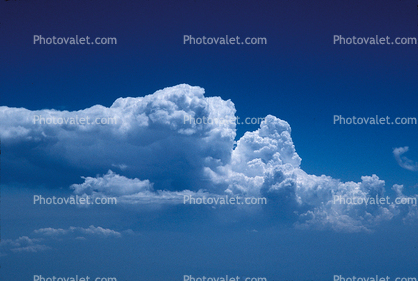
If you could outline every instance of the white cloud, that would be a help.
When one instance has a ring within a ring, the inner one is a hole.
[[[55,236],[67,234],[70,231],[68,230],[61,229],[47,228],[41,228],[43,229],[36,230],[33,232],[43,234],[47,236]]]
[[[354,232],[370,230],[382,221],[390,220],[396,212],[393,207],[371,206],[360,206],[333,204],[333,195],[366,197],[378,195],[383,196],[385,191],[384,182],[375,175],[362,177],[362,182],[343,182],[324,175],[320,176],[310,175],[300,169],[301,160],[296,151],[290,135],[290,126],[284,121],[272,116],[268,116],[259,129],[253,132],[248,132],[238,141],[237,146],[232,153],[231,162],[226,165],[217,167],[213,170],[206,167],[207,174],[212,178],[214,182],[224,186],[227,192],[234,194],[241,194],[247,196],[266,196],[269,202],[265,208],[275,217],[282,220],[290,220],[295,219],[297,227],[325,229],[329,228],[339,231]]]
[[[72,226],[67,229],[42,228],[42,229],[35,230],[34,233],[50,237],[56,237],[71,234],[77,235],[82,234],[92,235],[102,237],[121,237],[122,235],[121,233],[110,229],[106,229],[101,227],[96,227],[92,225],[87,228],[78,227],[74,227]]]
[[[101,227],[96,227],[91,224],[88,228],[78,227],[74,227],[72,226],[66,229],[58,228],[42,228],[33,231],[34,235],[40,236],[43,238],[32,238],[27,236],[23,236],[16,239],[2,239],[0,246],[0,256],[4,256],[11,252],[15,253],[28,252],[32,252],[34,253],[52,249],[51,247],[46,245],[50,239],[62,238],[80,240],[86,240],[86,237],[93,238],[121,238],[124,234],[131,235],[135,233],[131,230],[127,230],[120,232],[114,230]]]
[[[40,167],[56,171],[57,163],[65,169],[73,169],[84,176],[84,182],[71,185],[76,194],[97,197],[118,197],[118,204],[149,206],[181,204],[184,196],[222,195],[263,196],[268,198],[268,205],[261,207],[260,217],[270,213],[272,219],[295,223],[296,227],[327,229],[352,232],[371,230],[381,222],[390,220],[396,216],[413,220],[418,217],[416,207],[382,206],[347,205],[333,204],[333,195],[381,196],[385,195],[385,182],[375,175],[362,177],[361,182],[343,182],[324,175],[309,175],[300,168],[301,160],[292,141],[290,125],[285,121],[270,115],[262,122],[259,129],[253,132],[247,132],[234,144],[236,133],[235,124],[198,124],[184,121],[186,116],[197,118],[227,118],[235,115],[235,105],[218,97],[204,97],[204,89],[183,84],[161,90],[144,97],[117,99],[110,108],[98,105],[75,112],[48,110],[32,111],[21,108],[0,107],[0,136],[3,148],[10,153],[5,156],[15,180],[18,174],[35,173],[40,176],[45,175],[45,182],[50,173],[36,173]],[[65,118],[88,115],[92,119],[99,117],[117,117],[117,124],[81,126],[77,125],[32,124],[34,115],[52,116]],[[96,229],[43,229],[45,235],[61,235],[78,232],[78,236],[106,231]],[[406,169],[416,170],[418,165],[402,155],[408,147],[394,149],[394,154],[399,164]],[[111,167],[120,168],[120,175],[111,171]],[[236,206],[241,210],[255,207]],[[88,177],[97,174],[102,176]]]
[[[140,205],[161,204],[182,204],[185,196],[208,196],[209,194],[200,190],[196,192],[193,192],[189,190],[177,191],[172,191],[160,190],[154,191],[152,182],[151,184],[149,180],[142,181],[136,178],[132,179],[114,173],[113,171],[109,170],[108,173],[102,176],[92,177],[84,177],[84,183],[80,184],[74,184],[70,187],[74,190],[75,194],[83,196],[89,195],[93,198],[111,197],[117,199],[118,204],[136,204]]]
[[[0,255],[1,256],[7,255],[8,252],[20,253],[21,252],[32,252],[34,253],[51,249],[51,248],[45,245],[39,243],[44,239],[30,238],[27,236],[23,236],[14,240],[10,239],[4,239],[0,242],[0,246],[1,250]]]
[[[405,223],[416,223],[416,219],[418,218],[418,211],[417,204],[412,204],[415,202],[411,201],[408,201],[411,203],[406,204],[402,204],[398,205],[398,211],[400,215]],[[395,184],[392,188],[396,193],[397,198],[399,198],[399,200],[405,200],[405,202],[409,202],[406,200],[410,200],[415,198],[416,201],[418,201],[418,194],[406,196],[403,193],[404,186]]]
[[[129,167],[127,165],[123,164],[112,164],[112,167],[114,167],[118,168],[123,171],[124,170],[125,170]]]
[[[204,97],[204,89],[183,84],[158,91],[151,95],[135,98],[119,98],[109,107],[98,105],[82,110],[71,112],[67,111],[45,110],[32,111],[22,108],[0,107],[0,136],[3,148],[11,152],[5,158],[9,165],[11,180],[15,180],[21,173],[34,173],[46,183],[48,179],[47,173],[41,173],[45,167],[63,167],[67,169],[83,170],[87,173],[102,173],[115,165],[124,170],[131,176],[148,179],[157,185],[158,189],[176,191],[197,188],[208,188],[200,182],[203,164],[226,163],[229,159],[235,136],[235,124],[198,124],[183,121],[187,115],[196,118],[215,118],[235,115],[235,109],[232,101],[225,101],[218,97]],[[44,124],[33,123],[35,115],[46,117],[65,118],[79,118],[89,116],[90,120],[103,117],[116,117],[117,124],[96,125]],[[63,172],[62,176],[67,176],[68,172]]]
[[[408,151],[410,147],[406,146],[405,147],[401,147],[393,149],[393,153],[396,160],[401,167],[408,170],[413,171],[418,171],[418,162],[415,162],[402,155]]]

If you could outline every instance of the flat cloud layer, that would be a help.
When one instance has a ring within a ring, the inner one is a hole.
[[[33,252],[33,253],[53,249],[49,246],[45,245],[53,238],[62,238],[64,237],[68,239],[86,240],[85,236],[97,238],[97,237],[106,238],[119,238],[126,234],[133,234],[133,230],[127,230],[120,232],[110,229],[90,225],[88,228],[78,227],[74,227],[72,226],[67,229],[43,228],[32,231],[34,235],[40,236],[40,238],[33,238],[26,236],[22,236],[16,239],[3,239],[0,243],[0,256],[6,256],[9,252],[18,253]]]
[[[10,177],[6,179],[6,183],[18,180],[29,185],[28,175],[36,175],[46,181],[52,173],[58,174],[70,170],[78,177],[83,176],[83,183],[75,183],[74,177],[71,187],[77,195],[108,196],[117,197],[120,204],[142,205],[146,202],[150,205],[181,204],[184,195],[205,196],[239,195],[244,196],[267,197],[268,204],[257,209],[259,215],[278,220],[291,221],[296,227],[305,228],[330,229],[349,232],[370,231],[380,223],[398,217],[407,220],[415,220],[417,216],[416,205],[336,204],[333,198],[366,197],[385,197],[385,182],[375,175],[362,177],[362,182],[343,182],[324,175],[309,175],[300,168],[301,160],[292,141],[290,124],[269,114],[255,132],[247,132],[235,143],[236,125],[228,122],[216,124],[190,122],[191,118],[228,118],[235,116],[234,104],[219,97],[204,97],[204,89],[183,84],[158,91],[151,95],[135,98],[118,98],[110,108],[98,105],[87,109],[73,112],[50,110],[31,111],[21,108],[0,107],[0,134],[4,151],[9,152],[4,161],[8,164]],[[34,124],[34,118],[47,118],[64,119],[88,117],[90,121],[99,118],[116,118],[116,124]],[[404,197],[401,186],[396,184],[393,188],[399,197]],[[254,206],[235,206],[240,211]]]
[[[200,190],[195,192],[189,190],[177,191],[172,191],[160,190],[154,191],[153,186],[148,180],[142,181],[136,178],[132,179],[116,174],[113,171],[109,170],[107,174],[95,178],[91,177],[84,177],[84,183],[80,184],[73,184],[71,187],[76,195],[84,196],[88,195],[95,199],[100,198],[109,197],[117,199],[117,204],[145,204],[149,205],[170,204],[179,204],[183,202],[185,196],[192,196],[196,197],[209,196],[211,195]]]

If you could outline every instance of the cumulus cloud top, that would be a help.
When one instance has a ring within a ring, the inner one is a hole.
[[[228,122],[221,124],[200,124],[184,121],[188,118],[225,118],[236,115],[232,101],[225,101],[218,97],[204,97],[204,89],[183,84],[158,91],[154,94],[135,98],[118,98],[110,108],[99,105],[73,112],[52,110],[31,111],[23,108],[0,107],[0,136],[4,148],[12,152],[12,158],[9,162],[10,167],[23,173],[30,173],[39,168],[40,159],[47,165],[56,165],[96,173],[116,166],[132,175],[138,175],[142,178],[148,179],[164,189],[173,190],[182,190],[184,186],[189,189],[200,184],[194,178],[199,177],[205,161],[217,163],[229,161],[235,137],[235,125]],[[34,122],[35,117],[62,119],[68,118],[79,119],[89,117],[90,123],[97,118],[115,118],[117,124],[92,124],[88,125],[72,124],[50,124]],[[26,165],[20,164],[27,161]]]

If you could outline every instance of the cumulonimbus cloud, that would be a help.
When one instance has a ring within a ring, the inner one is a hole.
[[[369,231],[384,221],[389,221],[398,216],[410,219],[417,219],[416,206],[410,206],[406,209],[395,205],[352,205],[334,204],[333,199],[335,195],[346,197],[352,196],[369,197],[385,195],[385,182],[376,175],[363,176],[360,182],[343,182],[324,175],[311,175],[300,169],[301,158],[297,153],[291,135],[291,127],[287,122],[269,114],[256,131],[246,133],[235,143],[236,125],[230,121],[219,124],[190,122],[190,118],[219,118],[228,119],[234,116],[236,111],[233,103],[217,97],[204,97],[204,89],[183,84],[161,90],[147,96],[134,98],[119,98],[109,107],[97,105],[90,108],[74,112],[50,110],[32,111],[20,108],[0,107],[0,135],[4,149],[9,151],[6,161],[10,166],[9,170],[16,180],[18,175],[31,173],[40,176],[39,171],[56,171],[60,166],[65,171],[70,170],[84,177],[82,183],[69,184],[76,194],[98,196],[115,196],[121,204],[140,205],[166,205],[181,204],[183,195],[234,195],[267,197],[268,204],[258,209],[261,216],[271,215],[272,219],[291,221],[296,227],[328,229],[352,232]],[[73,118],[87,115],[91,118],[114,117],[119,121],[115,124],[81,126],[72,124],[33,124],[34,114],[58,118]],[[401,156],[407,149],[401,148],[394,151],[405,167],[414,167]],[[117,173],[110,170],[115,167],[120,169]]]

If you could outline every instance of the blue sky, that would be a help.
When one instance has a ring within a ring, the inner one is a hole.
[[[418,125],[333,125],[333,115],[365,117],[418,117],[416,45],[333,45],[333,35],[348,37],[417,37],[417,4],[413,1],[265,1],[140,1],[133,3],[110,1],[0,1],[0,35],[3,40],[0,60],[4,70],[0,78],[1,204],[0,280],[33,280],[33,276],[105,276],[125,280],[183,280],[184,275],[220,277],[226,275],[264,277],[268,280],[333,280],[333,275],[364,276],[418,277],[416,232],[418,212],[415,205],[399,206],[352,206],[332,204],[332,194],[356,194],[367,197],[379,195],[417,197]],[[183,197],[191,194],[195,196],[251,196],[267,198],[269,204],[244,206],[211,206],[183,204]],[[74,196],[117,197],[118,205],[87,206],[33,204],[34,195],[68,198]],[[112,125],[64,125],[32,124],[34,115],[71,118],[77,115],[99,117],[117,116],[119,123]],[[33,35],[65,37],[80,36],[117,38],[117,45],[33,45]],[[183,45],[183,35],[214,37],[267,37],[267,45]],[[267,117],[263,124],[226,126],[183,124],[185,114],[201,117]]]

